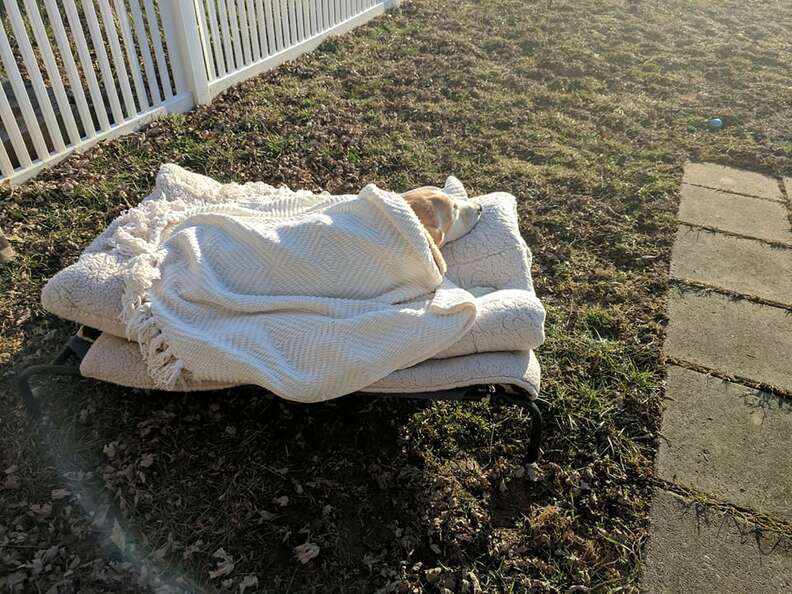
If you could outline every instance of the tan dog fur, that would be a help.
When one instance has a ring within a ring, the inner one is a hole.
[[[431,187],[416,188],[402,195],[405,200],[412,209],[423,226],[427,236],[431,239],[430,244],[437,264],[443,274],[446,270],[445,262],[439,250],[444,244],[459,238],[471,230],[479,220],[481,212],[481,205],[465,200],[456,200],[437,188]]]

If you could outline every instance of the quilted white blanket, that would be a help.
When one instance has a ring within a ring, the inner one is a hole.
[[[177,197],[160,190],[113,222],[109,245],[129,258],[123,270],[124,290],[122,319],[129,339],[139,342],[149,373],[158,387],[171,390],[188,381],[258,384],[286,399],[309,402],[337,397],[366,387],[396,371],[429,358],[457,342],[470,328],[477,314],[474,296],[443,278],[444,260],[405,201],[370,184],[356,196],[313,195],[259,184],[238,200],[218,201],[199,187],[186,182]],[[168,176],[179,175],[180,167],[168,166]]]

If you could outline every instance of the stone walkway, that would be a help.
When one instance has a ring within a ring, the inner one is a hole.
[[[655,476],[669,488],[655,491],[642,589],[650,593],[765,593],[792,592],[792,421],[792,232],[789,207],[792,196],[792,179],[778,180],[758,174],[705,163],[688,163],[684,174],[678,218],[680,222],[672,255],[671,274],[674,283],[669,302],[669,321],[664,351],[668,360],[667,395]],[[771,526],[778,531],[757,528]]]

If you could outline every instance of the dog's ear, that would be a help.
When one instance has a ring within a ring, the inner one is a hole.
[[[427,231],[430,236],[438,247],[440,247],[444,244],[445,238],[445,233],[440,229],[436,227],[427,227]]]

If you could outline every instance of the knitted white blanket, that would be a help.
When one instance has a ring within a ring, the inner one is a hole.
[[[477,314],[473,295],[443,279],[442,259],[404,199],[369,184],[358,196],[316,195],[261,185],[237,201],[219,203],[198,188],[172,196],[158,192],[114,221],[111,246],[131,258],[124,271],[123,319],[129,339],[139,342],[149,372],[158,387],[172,390],[186,381],[256,384],[290,400],[309,402],[337,397],[366,387],[395,371],[423,361],[452,345],[468,331]]]

